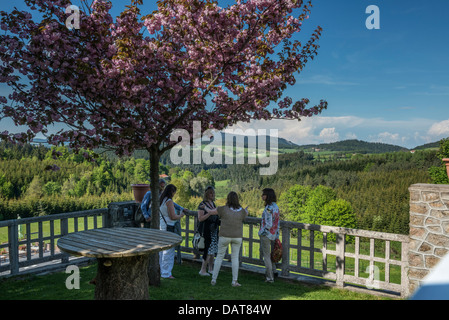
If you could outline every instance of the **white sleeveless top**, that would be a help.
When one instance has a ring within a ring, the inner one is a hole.
[[[176,221],[175,220],[171,220],[168,214],[167,202],[172,201],[174,200],[165,198],[163,202],[160,207],[160,230],[166,230],[166,221],[168,225],[172,226],[174,225]],[[163,218],[162,216],[163,214]],[[165,222],[164,220],[165,218]]]

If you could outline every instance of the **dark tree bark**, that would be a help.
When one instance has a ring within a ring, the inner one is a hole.
[[[151,228],[156,229],[160,229],[159,206],[159,162],[160,158],[159,149],[158,145],[154,145],[149,149],[150,157],[150,181],[152,196],[152,203],[151,207],[152,211]],[[154,286],[160,286],[160,273],[159,256],[159,252],[150,254],[149,261],[148,275],[149,281],[149,285]]]
[[[149,255],[149,262],[147,270],[148,274],[148,282],[150,286],[156,286],[156,287],[160,286],[160,273],[159,256],[159,252],[157,252]]]
[[[95,295],[95,300],[145,300],[149,299],[148,272],[149,255],[140,255],[126,258],[98,258],[98,270],[96,278]]]

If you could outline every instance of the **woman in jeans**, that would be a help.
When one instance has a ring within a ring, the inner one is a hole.
[[[232,286],[237,287],[241,286],[238,282],[239,256],[240,248],[242,243],[243,231],[243,220],[247,217],[248,213],[246,208],[244,209],[240,206],[238,196],[236,192],[230,192],[227,197],[227,201],[225,206],[222,206],[212,210],[208,210],[208,208],[203,208],[207,213],[219,215],[221,221],[218,245],[218,252],[214,266],[211,284],[215,285],[222,263],[228,245],[231,244],[232,277]]]
[[[276,196],[274,190],[270,188],[265,188],[262,192],[262,199],[265,205],[265,208],[262,214],[262,220],[260,229],[258,234],[259,234],[263,256],[264,263],[266,268],[266,282],[274,283],[274,276],[273,272],[277,269],[275,263],[271,261],[271,253],[274,242],[279,236],[279,209],[276,203]]]

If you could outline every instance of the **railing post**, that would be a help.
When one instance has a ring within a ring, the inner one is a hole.
[[[345,259],[344,255],[345,251],[345,235],[343,234],[337,233],[336,236],[336,254],[337,252],[336,261],[336,282],[337,286],[342,287],[344,286],[344,279],[345,263]]]
[[[62,237],[68,234],[68,218],[62,218],[60,221],[60,225],[61,237]],[[68,263],[69,261],[69,254],[64,254],[61,260],[62,263]]]
[[[11,224],[8,228],[9,254],[10,268],[11,274],[18,274],[19,272],[19,242],[18,235],[19,237],[18,229],[18,225],[17,220],[14,220],[12,226]]]
[[[102,227],[105,228],[110,228],[112,226],[111,219],[111,215],[110,210],[111,210],[108,206],[108,210],[106,212],[102,213]]]
[[[401,297],[404,298],[408,297],[410,295],[409,286],[409,266],[408,261],[409,247],[409,243],[407,242],[402,242],[401,251]]]
[[[315,269],[315,267],[314,260],[315,260],[314,256],[315,250],[314,252],[315,242],[314,240],[315,236],[315,232],[314,230],[310,230],[309,234],[310,238],[309,246],[310,250],[309,259],[309,263],[310,269]]]
[[[281,263],[282,276],[288,276],[289,274],[289,269],[290,249],[290,228],[285,226],[281,228],[282,232],[282,246],[283,250],[282,255],[282,265]]]

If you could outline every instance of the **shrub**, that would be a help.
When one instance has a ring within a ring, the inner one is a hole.
[[[282,194],[279,200],[281,211],[285,210],[287,212],[286,217],[289,220],[299,222],[312,224],[334,226],[350,228],[356,228],[357,224],[355,214],[351,204],[347,201],[336,197],[336,193],[332,188],[320,185],[315,188],[299,185],[295,185]],[[335,241],[335,235],[328,235],[328,240]],[[322,239],[322,234],[316,234],[316,239]]]
[[[447,175],[445,166],[443,163],[442,166],[436,167],[438,166],[433,166],[429,168],[429,174],[433,183],[438,184],[449,184],[449,179]],[[449,138],[448,138],[440,140],[440,144],[439,151],[438,150],[437,156],[440,160],[444,158],[449,158]]]

